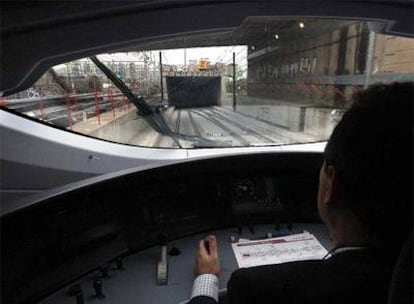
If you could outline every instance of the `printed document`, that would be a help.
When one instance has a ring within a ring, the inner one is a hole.
[[[244,241],[240,239],[238,243],[233,243],[232,246],[239,268],[245,268],[262,265],[276,264],[293,261],[316,259],[321,259],[327,254],[327,250],[323,247],[313,234],[305,231],[304,233],[289,235],[281,237],[271,238],[260,240]]]

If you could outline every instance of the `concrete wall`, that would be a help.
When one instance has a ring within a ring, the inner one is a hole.
[[[91,133],[89,135],[99,138],[122,143],[128,143],[141,132],[144,132],[145,129],[148,128],[148,124],[141,118],[137,117],[136,111],[132,111],[127,114],[117,118]]]
[[[304,128],[304,132],[315,136],[319,138],[327,139],[330,135],[339,118],[337,115],[332,115],[331,113],[336,110],[325,108],[307,107],[305,113]]]
[[[246,96],[239,96],[237,98],[238,102],[237,109],[238,112],[278,125],[291,131],[302,132],[312,135],[322,140],[328,138],[340,117],[340,111],[335,111],[334,109],[290,102]],[[337,113],[334,115],[331,113]]]

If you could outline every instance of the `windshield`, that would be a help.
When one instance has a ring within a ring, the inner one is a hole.
[[[30,89],[1,99],[4,106],[49,124],[86,135],[123,144],[157,148],[192,148],[268,146],[316,142],[327,140],[343,112],[350,106],[352,94],[361,90],[373,83],[414,80],[414,39],[373,33],[366,22],[325,20],[289,20],[266,17],[248,17],[237,28],[221,32],[194,34],[143,43],[113,52],[58,65],[50,69]]]

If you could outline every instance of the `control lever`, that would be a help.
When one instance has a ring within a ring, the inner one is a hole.
[[[80,293],[76,295],[76,304],[84,304],[84,298],[82,293]]]
[[[157,265],[156,281],[157,285],[166,285],[168,280],[168,270],[167,249],[167,243],[165,235],[160,237],[161,253],[161,258]]]
[[[157,276],[156,281],[157,279],[157,285],[165,285],[167,284],[168,276],[168,270],[167,251],[167,245],[162,245],[161,248],[161,259],[158,263],[157,268]]]
[[[125,270],[124,266],[123,265],[123,259],[120,257],[119,256],[116,260],[116,267],[115,269],[120,271]]]
[[[109,265],[107,264],[103,265],[99,268],[100,275],[100,278],[110,278],[109,273],[108,275]]]
[[[255,231],[253,226],[249,224],[248,227],[249,230],[251,234],[255,234]]]
[[[68,293],[70,296],[74,296],[76,300],[76,304],[84,304],[84,299],[81,287],[79,284],[78,284],[71,286],[68,291]]]
[[[169,251],[168,254],[171,256],[177,256],[181,254],[181,252],[179,248],[173,246]]]
[[[102,290],[103,284],[102,280],[98,279],[97,279],[93,281],[93,286],[95,293],[95,297],[100,299],[105,298],[105,295],[104,295]]]

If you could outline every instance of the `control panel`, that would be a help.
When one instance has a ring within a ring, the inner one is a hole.
[[[151,304],[155,303],[176,304],[185,304],[190,295],[194,278],[193,269],[197,244],[209,234],[217,235],[218,251],[220,259],[221,269],[219,289],[224,296],[228,281],[233,271],[237,269],[238,265],[232,249],[232,243],[237,241],[241,238],[253,240],[303,232],[305,230],[315,235],[324,247],[328,250],[332,247],[325,225],[319,224],[308,224],[294,223],[291,229],[284,225],[277,229],[272,225],[254,225],[254,234],[248,229],[243,229],[241,233],[235,228],[229,228],[211,231],[182,238],[159,244],[125,257],[116,259],[93,272],[74,282],[50,296],[40,302],[42,304],[77,304],[134,303]],[[160,269],[159,263],[168,259],[168,277],[164,276],[164,269]]]
[[[240,215],[268,214],[280,212],[284,209],[279,195],[277,189],[276,181],[270,177],[263,177],[251,178],[245,177],[247,178],[239,178],[234,181],[232,185],[232,208],[233,214],[237,216]]]

